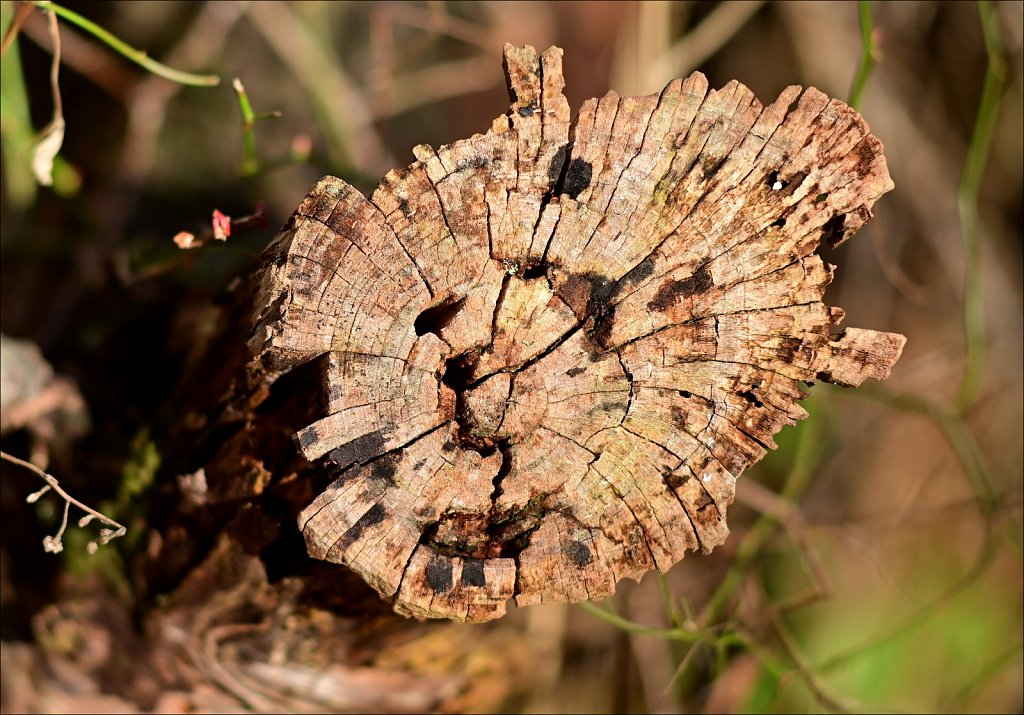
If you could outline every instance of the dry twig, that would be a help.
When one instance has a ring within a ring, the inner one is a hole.
[[[70,506],[74,505],[87,514],[78,520],[78,526],[84,527],[96,518],[114,528],[101,528],[99,537],[88,544],[87,549],[89,553],[94,553],[98,547],[124,535],[126,531],[126,527],[71,496],[60,486],[57,479],[30,462],[15,457],[0,450],[0,457],[4,460],[32,471],[46,483],[41,489],[29,495],[25,500],[29,503],[34,503],[51,489],[65,501],[61,525],[55,535],[44,537],[43,544],[46,551],[52,553],[60,553],[63,549],[62,536],[67,527]]]

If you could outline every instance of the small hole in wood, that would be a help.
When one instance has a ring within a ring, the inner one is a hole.
[[[528,267],[523,271],[522,276],[523,280],[528,280],[542,277],[546,275],[548,265],[542,262]]]
[[[781,190],[787,187],[790,183],[780,179],[778,171],[773,171],[768,175],[767,182],[772,191],[776,191]]]
[[[452,321],[464,302],[465,298],[457,299],[452,298],[437,305],[424,309],[414,322],[414,329],[417,336],[422,336],[428,333],[440,335],[440,331]]]

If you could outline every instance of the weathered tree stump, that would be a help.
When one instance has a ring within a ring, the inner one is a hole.
[[[621,97],[614,93],[585,102],[574,122],[562,91],[561,50],[505,47],[505,67],[512,105],[486,133],[439,148],[415,147],[416,163],[388,173],[369,199],[339,179],[327,176],[314,187],[265,254],[250,322],[248,394],[301,370],[318,380],[320,393],[300,396],[313,409],[294,437],[302,456],[335,478],[297,517],[310,556],[349,566],[403,614],[480,622],[503,615],[507,602],[576,601],[608,596],[620,579],[669,568],[691,550],[709,551],[727,537],[726,515],[739,473],[774,446],[773,434],[806,416],[798,384],[822,379],[850,386],[885,377],[904,346],[903,336],[851,328],[832,335],[843,311],[821,303],[833,270],[815,252],[821,242],[838,245],[869,219],[874,201],[892,187],[881,146],[856,111],[812,88],[789,87],[766,108],[737,81],[710,93],[703,74],[671,82],[660,95]]]

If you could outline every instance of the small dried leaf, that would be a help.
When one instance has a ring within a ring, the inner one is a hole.
[[[231,234],[231,218],[215,208],[212,219],[213,235],[216,240],[225,241]]]
[[[184,250],[192,248],[196,242],[196,238],[194,234],[184,231],[180,231],[173,238],[174,243],[181,249]]]
[[[32,159],[32,169],[38,183],[44,186],[53,186],[53,163],[62,146],[65,132],[65,123],[62,117],[57,116],[44,131],[33,152]]]

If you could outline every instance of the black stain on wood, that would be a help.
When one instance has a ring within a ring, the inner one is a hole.
[[[310,426],[298,433],[297,437],[300,447],[304,449],[308,447],[319,439],[318,432],[314,426]]]
[[[434,557],[428,564],[425,571],[425,576],[428,584],[435,593],[444,593],[451,590],[453,586],[453,578],[451,561],[442,557]]]
[[[780,360],[791,363],[795,362],[795,358],[803,343],[799,337],[793,336],[786,336],[781,338],[776,352]]]
[[[589,548],[583,543],[574,541],[568,544],[567,551],[573,563],[579,567],[583,567],[592,562],[592,555]]]
[[[559,297],[574,313],[581,322],[587,317],[607,312],[608,304],[615,294],[616,283],[605,276],[590,272],[568,275],[564,282],[557,291]]]
[[[481,559],[470,559],[465,562],[461,577],[461,582],[468,585],[478,587],[482,587],[486,585],[486,580],[484,570],[484,561]]]
[[[682,408],[677,405],[673,405],[671,409],[671,419],[673,424],[682,431],[685,431],[687,412]]]
[[[478,155],[458,162],[455,168],[455,172],[459,172],[474,169],[481,169],[487,167],[489,162],[484,156]]]
[[[557,192],[559,187],[559,182],[564,180],[563,174],[568,150],[568,146],[562,145],[557,150],[550,164],[546,173],[549,185],[553,192]]]
[[[687,469],[684,467],[677,470],[666,468],[661,474],[663,480],[668,487],[673,491],[677,490],[688,482],[692,477]]]
[[[455,451],[457,447],[455,443],[450,440],[448,440],[443,443],[441,448],[443,452],[449,453]]]
[[[383,522],[388,516],[386,509],[379,503],[374,505],[365,513],[344,533],[342,537],[331,549],[330,555],[338,555],[342,554],[354,543],[359,539],[367,528]]]
[[[695,273],[684,279],[666,281],[659,289],[652,300],[647,305],[648,309],[659,312],[664,312],[678,301],[706,291],[713,287],[713,281],[711,275],[706,266],[701,266]]]
[[[393,478],[397,470],[397,460],[394,455],[389,455],[373,462],[371,466],[371,478],[376,481],[381,482],[391,487],[395,486],[395,482]]]
[[[653,255],[648,257],[638,264],[623,276],[618,283],[625,284],[638,285],[651,275],[653,274],[655,266],[655,260]]]
[[[562,192],[574,199],[578,197],[581,192],[590,186],[593,176],[592,164],[580,158],[574,158],[570,162],[562,189]]]
[[[585,372],[585,369],[581,367],[573,367],[566,371],[566,375],[570,377],[575,377]]]
[[[343,468],[357,462],[365,462],[381,453],[385,440],[383,432],[378,430],[351,441],[329,452],[327,458]]]

